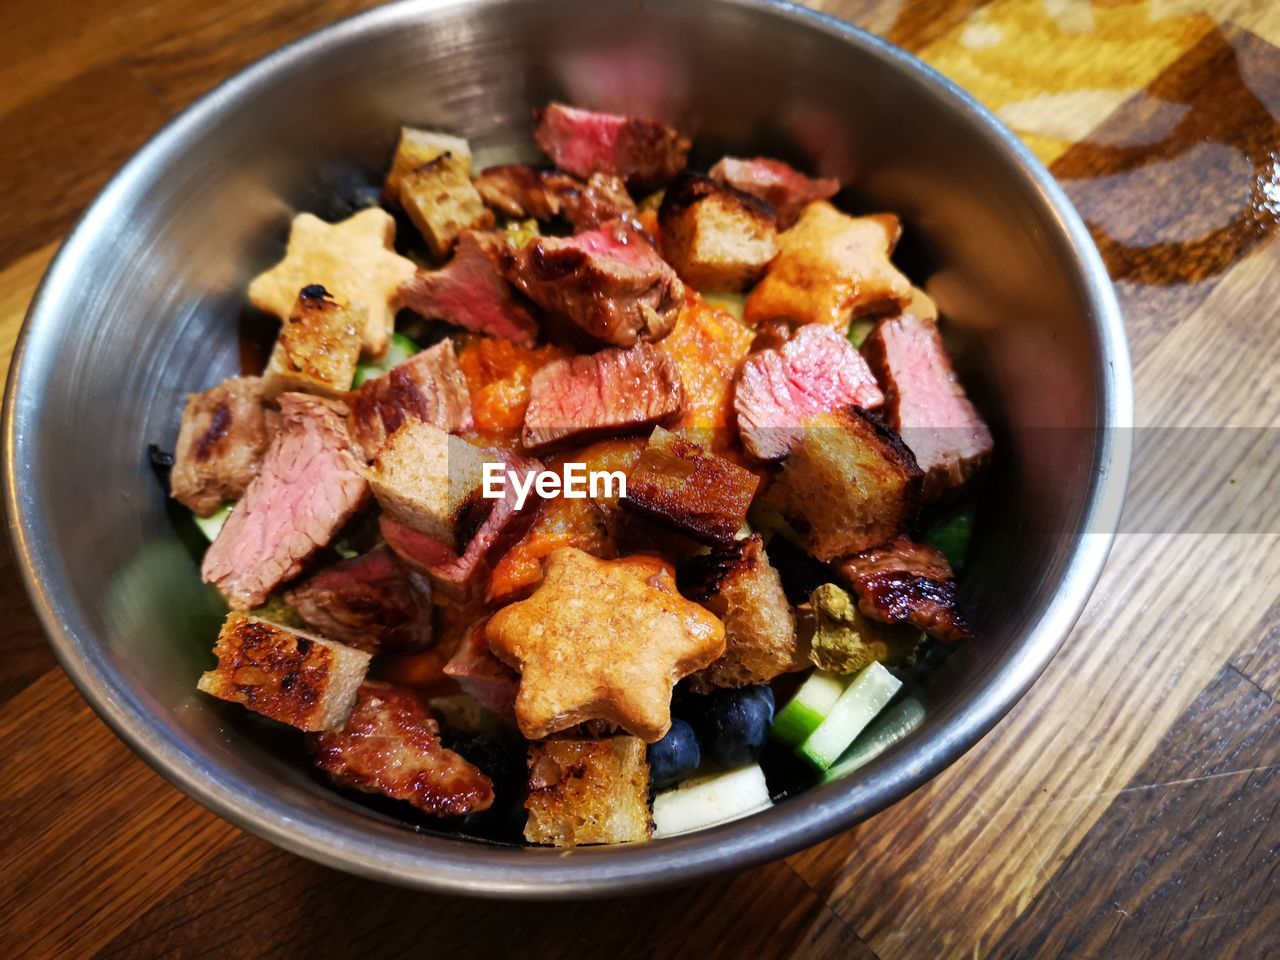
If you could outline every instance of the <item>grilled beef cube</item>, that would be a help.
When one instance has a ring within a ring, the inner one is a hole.
[[[531,843],[564,847],[648,840],[652,830],[649,806],[649,772],[644,741],[634,737],[618,736],[605,739],[550,739],[529,745],[529,793],[525,805],[529,815],[523,836]]]
[[[286,601],[309,628],[324,636],[372,654],[388,651],[409,652],[426,648],[432,643],[432,595],[429,581],[408,569],[388,549],[378,549],[324,568],[285,594]]]
[[[769,682],[779,675],[808,667],[807,650],[797,637],[795,617],[786,597],[779,573],[770,562],[758,533],[688,561],[679,572],[680,591],[712,612],[725,624],[726,652],[705,669],[693,675],[690,683],[695,692],[704,693],[715,687],[735,687]]]
[[[604,343],[627,347],[641,341],[659,341],[674,327],[685,294],[684,287],[672,268],[660,257],[645,234],[629,223],[617,220],[596,230],[583,232],[570,237],[536,237],[515,253],[508,271],[509,280],[537,305],[568,321]]]
[[[645,450],[627,478],[627,494],[622,503],[702,542],[715,545],[731,543],[744,522],[760,479],[750,471],[730,461],[706,452],[697,444],[658,426],[654,431]]]
[[[452,341],[447,340],[419,353],[382,376],[368,380],[350,395],[350,430],[366,460],[372,460],[381,451],[388,437],[406,423],[413,421],[428,423],[449,433],[469,430],[474,426],[468,382],[459,365]]]
[[[384,189],[384,194],[403,208],[437,257],[447,255],[462,231],[473,228],[485,229],[493,224],[493,215],[484,205],[470,178],[472,159],[469,145],[462,139],[429,131],[402,128],[400,141]]]
[[[839,192],[840,182],[833,178],[810,178],[780,160],[760,157],[748,159],[725,156],[708,172],[711,178],[768,203],[775,209],[779,229],[787,229],[795,223],[805,206],[811,201],[829,199]]]
[[[536,168],[525,164],[505,164],[484,169],[474,180],[475,186],[489,207],[509,217],[545,220],[563,217],[577,230],[589,230],[615,219],[634,216],[638,212],[622,180],[610,174],[595,172],[584,182],[561,171]]]
[[[263,377],[263,394],[272,401],[283,392],[301,392],[341,399],[350,390],[361,350],[361,332],[355,319],[344,305],[337,302],[322,285],[314,284],[302,288],[292,312],[283,322]]]
[[[772,209],[755,198],[700,175],[685,174],[667,189],[658,213],[663,255],[683,280],[699,290],[739,291],[757,281],[777,252],[777,233]]]
[[[188,395],[175,449],[170,478],[171,495],[199,516],[209,516],[226,502],[239,499],[259,471],[263,456],[278,425],[278,415],[263,406],[260,378],[236,376],[202,393]]]
[[[203,674],[197,683],[200,690],[218,698],[240,704],[257,713],[309,732],[339,728],[347,719],[371,659],[368,653],[263,620],[233,612],[226,618],[214,649],[219,665]]]
[[[491,779],[461,756],[441,745],[439,725],[410,690],[382,682],[367,682],[361,685],[349,720],[339,730],[314,736],[311,745],[318,766],[336,783],[368,793],[376,793],[408,803],[427,814],[438,816],[461,816],[489,809],[495,799]]]
[[[367,475],[374,494],[386,516],[439,542],[455,553],[464,551],[491,511],[494,502],[482,496],[485,455],[480,449],[425,422],[410,421],[399,428],[384,444]]]
[[[968,482],[989,459],[994,445],[989,429],[970,402],[953,369],[934,322],[906,312],[901,316],[879,322],[863,346],[863,351],[885,390],[885,416],[912,450],[924,473],[923,498],[931,502]]]
[[[468,631],[444,669],[446,675],[455,679],[462,690],[490,711],[514,723],[514,705],[521,676],[491,653],[485,633],[486,618],[479,621]]]
[[[684,169],[692,142],[672,128],[655,120],[590,111],[557,103],[553,103],[535,112],[536,127],[533,138],[556,166],[584,180],[596,172],[618,176],[637,189],[658,186],[672,179]]]
[[[847,558],[839,564],[839,570],[857,596],[859,610],[868,617],[886,623],[907,623],[944,642],[951,642],[968,637],[971,633],[957,607],[954,574],[944,555],[930,546],[914,542],[905,537],[898,537],[884,545]]]
[[[741,367],[736,386],[734,403],[743,446],[753,457],[767,461],[783,459],[798,440],[804,423],[816,415],[856,405],[865,409],[877,408],[884,398],[865,360],[843,335],[828,326],[808,323],[778,348],[763,350],[748,357]]]
[[[798,222],[778,237],[779,252],[761,282],[752,290],[745,307],[746,320],[753,324],[784,316],[799,324],[821,322],[845,332],[851,316],[895,311],[911,294],[910,282],[889,261],[900,234],[898,217],[886,214],[855,218],[844,214],[825,201],[815,201],[806,206]]]
[[[918,506],[921,473],[908,447],[893,433],[856,409],[817,416],[806,424],[801,437],[761,502],[777,510],[800,535],[806,550],[824,562],[872,548],[894,537],[912,520]]]
[[[203,558],[202,578],[216,585],[234,610],[247,610],[261,605],[277,586],[297,575],[315,552],[328,544],[336,533],[368,503],[369,491],[342,415],[328,401],[290,392],[280,396],[280,425],[262,462],[260,471],[249,485]]]
[[[667,422],[679,415],[684,403],[684,391],[675,367],[665,354],[649,344],[639,344],[629,349],[605,349],[596,354],[558,359],[537,370],[531,381],[529,402],[522,431],[522,444],[527,451],[539,452],[571,441],[583,441],[602,434],[617,433]]]
[[[508,255],[502,238],[466,229],[460,235],[454,256],[443,268],[434,271],[419,270],[413,279],[401,287],[400,293],[406,307],[427,319],[439,319],[474,333],[500,337],[530,348],[536,342],[539,329],[537,321],[517,298],[500,271]]]
[[[381,531],[388,544],[405,562],[427,574],[435,586],[457,603],[483,596],[492,563],[524,534],[535,517],[540,500],[530,487],[528,497],[520,510],[515,509],[518,496],[514,483],[505,483],[503,499],[483,501],[492,507],[461,553],[440,539],[406,526],[385,514],[381,519]],[[528,475],[543,470],[539,461],[491,449],[486,458],[491,462],[503,462],[504,469],[517,471],[521,485],[527,482]]]

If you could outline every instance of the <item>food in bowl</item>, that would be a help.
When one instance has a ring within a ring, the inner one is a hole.
[[[201,571],[230,607],[199,690],[301,731],[317,771],[343,791],[386,798],[405,816],[486,838],[562,846],[640,841],[696,829],[761,810],[791,791],[864,762],[920,722],[911,684],[969,630],[955,602],[971,519],[970,497],[992,452],[992,437],[952,371],[934,303],[891,262],[901,225],[889,212],[855,217],[832,203],[843,185],[769,158],[722,158],[703,175],[687,169],[691,140],[663,123],[552,104],[538,112],[535,139],[553,165],[502,164],[475,173],[467,141],[444,133],[405,128],[380,191],[353,191],[349,215],[331,224],[307,212],[294,217],[283,258],[248,285],[251,305],[280,322],[264,367],[189,397],[169,469],[169,489],[210,539]]]

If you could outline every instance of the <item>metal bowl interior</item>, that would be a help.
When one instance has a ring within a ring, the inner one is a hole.
[[[764,862],[843,830],[913,790],[975,743],[1022,695],[1064,640],[1102,568],[1128,470],[1123,428],[1131,423],[1130,373],[1122,326],[1107,276],[1087,233],[1048,173],[977,103],[910,56],[831,18],[766,0],[560,0],[411,0],[368,12],[291,45],[225,83],[166,128],[110,184],[63,246],[34,303],[10,374],[4,427],[6,507],[19,564],[55,651],[75,683],[111,727],[167,778],[214,811],[290,850],[357,873],[417,887],[487,895],[547,897],[629,892]],[[238,369],[238,325],[247,279],[279,255],[291,214],[325,207],[333,184],[354,172],[377,178],[402,123],[448,129],[474,141],[479,162],[531,155],[530,108],[551,99],[666,118],[695,135],[703,162],[724,152],[777,154],[856,185],[845,199],[857,209],[896,210],[907,227],[900,258],[942,305],[964,378],[996,429],[998,448],[963,594],[979,637],[952,656],[921,693],[928,717],[911,737],[847,778],[798,795],[750,819],[662,842],[567,852],[497,846],[412,831],[326,789],[308,774],[296,740],[196,693],[194,679],[207,664],[219,612],[199,580],[196,559],[146,462],[147,443],[172,444],[185,393],[205,388]]]

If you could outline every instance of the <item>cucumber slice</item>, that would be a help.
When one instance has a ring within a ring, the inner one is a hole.
[[[804,742],[821,724],[847,687],[849,678],[818,670],[810,675],[794,696],[776,716],[771,729],[771,737],[789,746],[797,746]]]
[[[769,807],[772,803],[763,772],[757,763],[722,773],[691,779],[672,789],[655,795],[652,811],[656,838],[673,836],[741,818]]]
[[[934,523],[926,531],[924,535],[925,542],[942,552],[954,570],[958,572],[963,570],[971,536],[973,523],[973,510],[970,505],[949,518]]]
[[[211,543],[216,539],[235,503],[228,502],[208,517],[202,517],[193,514],[193,518],[198,528]]]
[[[908,698],[889,707],[859,736],[834,765],[825,772],[824,779],[828,781],[840,778],[864,765],[919,727],[925,716],[925,707],[915,698]]]
[[[797,754],[819,770],[824,771],[831,766],[862,731],[888,703],[903,684],[878,662],[873,662],[856,675],[818,727],[797,750]]]
[[[847,338],[853,346],[859,348],[875,327],[875,320],[867,319],[859,319],[851,321],[847,333]]]
[[[393,333],[386,357],[377,363],[358,363],[353,380],[353,389],[359,387],[366,381],[380,377],[399,364],[407,360],[420,351],[419,346],[411,338],[399,333]]]

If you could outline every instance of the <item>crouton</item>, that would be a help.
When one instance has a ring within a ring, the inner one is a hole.
[[[866,550],[894,537],[914,516],[920,497],[922,474],[913,455],[897,435],[855,408],[818,416],[807,422],[800,439],[785,462],[781,472],[760,502],[774,509],[800,534],[802,543],[813,556],[825,562]]]
[[[470,179],[472,159],[469,146],[465,140],[434,132],[403,128],[391,170],[384,186],[384,193],[389,199],[399,203],[427,242],[434,255],[440,258],[449,252],[460,234],[467,229],[483,229],[493,225],[494,218]]]
[[[745,306],[745,319],[754,326],[776,317],[787,317],[795,324],[822,322],[845,331],[851,317],[894,312],[913,295],[910,281],[889,262],[901,231],[897,216],[886,214],[853,218],[824,201],[809,202],[797,224],[778,236],[778,254],[769,266],[767,274],[752,291]]]
[[[860,611],[852,596],[837,585],[828,583],[815,588],[811,595],[811,609],[814,620],[814,630],[811,642],[810,659],[819,669],[842,674],[853,674],[875,662],[901,666],[913,666],[923,633],[916,629],[873,621]]]
[[[648,840],[652,827],[648,802],[649,776],[645,744],[635,737],[619,736],[606,739],[555,739],[531,744],[529,756],[529,794],[525,804],[528,814],[524,837],[532,843],[567,847],[581,845]]]
[[[312,733],[339,727],[347,720],[371,659],[369,654],[316,636],[233,611],[226,619],[214,648],[219,663],[215,669],[205,672],[198,681],[198,689],[217,698],[241,704],[252,711]]]
[[[700,175],[687,174],[666,190],[659,212],[663,254],[683,280],[700,290],[740,291],[758,280],[777,252],[777,233],[772,208],[754,197]]]
[[[797,637],[795,617],[785,595],[779,573],[770,562],[758,533],[724,548],[692,559],[680,571],[679,584],[681,591],[719,617],[725,625],[726,652],[705,669],[693,675],[691,683],[695,691],[704,693],[715,687],[735,687],[768,682],[781,674],[808,667],[807,650]]]
[[[730,544],[741,528],[759,483],[759,478],[749,470],[721,457],[705,452],[701,446],[658,426],[650,436],[648,445],[628,477],[623,504],[700,541],[711,544]]]
[[[486,456],[481,449],[450,435],[432,424],[415,420],[404,424],[388,438],[366,475],[378,503],[390,518],[449,547],[455,553],[462,554],[493,508],[494,501],[483,497],[483,466]]]
[[[263,377],[263,395],[272,401],[282,393],[294,391],[335,398],[343,397],[350,390],[361,350],[361,335],[359,326],[345,305],[337,302],[322,285],[312,284],[302,288],[292,311],[283,322]]]

